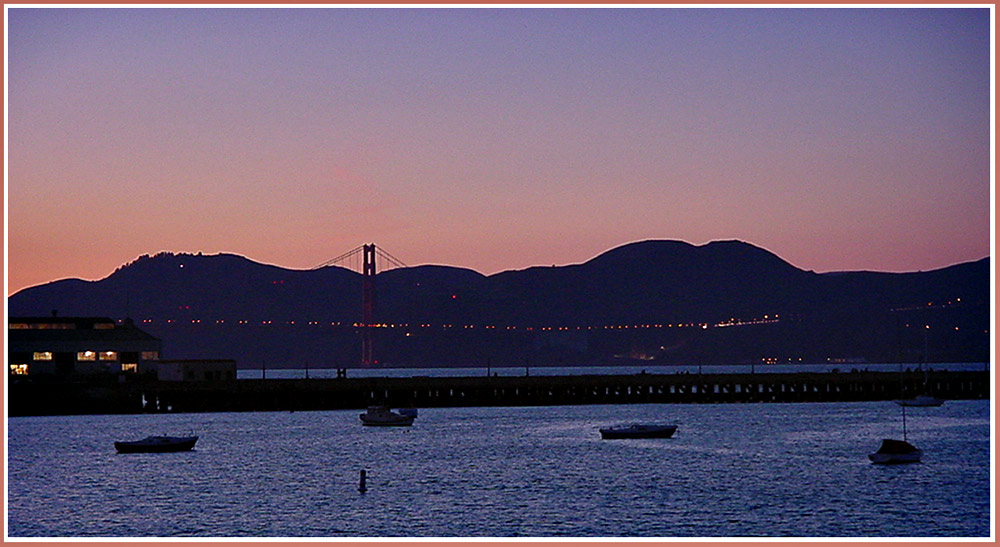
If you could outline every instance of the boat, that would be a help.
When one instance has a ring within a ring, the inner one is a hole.
[[[600,428],[599,431],[603,439],[625,439],[648,438],[670,438],[677,429],[677,425],[657,424],[626,424],[609,427]]]
[[[874,453],[869,454],[869,459],[874,463],[881,464],[914,463],[921,461],[922,451],[911,444],[907,440],[906,417],[906,406],[903,404],[902,409],[903,437],[902,441],[894,439],[883,439],[880,448]]]
[[[161,453],[187,451],[192,450],[199,436],[174,437],[170,436],[150,436],[143,439],[135,441],[116,441],[114,445],[118,453]]]
[[[906,407],[937,407],[942,405],[944,401],[935,397],[928,395],[919,395],[910,399],[905,399],[895,400],[896,404]]]
[[[370,426],[411,426],[414,420],[414,416],[409,416],[393,412],[389,408],[379,405],[368,407],[367,411],[359,416],[363,425]]]
[[[930,395],[929,384],[929,369],[923,369],[924,378],[923,383],[923,387],[920,393],[913,398],[895,400],[896,404],[905,407],[937,407],[942,405],[944,401],[935,397]],[[918,373],[928,361],[927,350],[927,329],[924,329],[925,337],[925,343],[923,364],[917,369]],[[902,365],[900,365],[900,372],[902,376]]]
[[[881,446],[875,453],[869,454],[869,459],[874,463],[884,464],[905,463],[914,463],[919,462],[922,455],[922,451],[911,444],[905,441],[890,439],[883,439]]]

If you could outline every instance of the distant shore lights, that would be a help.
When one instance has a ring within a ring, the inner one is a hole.
[[[154,324],[158,323],[200,325],[233,325],[248,326],[252,325],[267,326],[277,325],[290,326],[367,328],[390,329],[405,328],[476,329],[518,331],[557,331],[623,330],[670,329],[700,329],[736,327],[778,323],[780,320],[778,314],[768,314],[761,318],[747,319],[732,318],[722,321],[709,323],[704,322],[652,323],[630,324],[583,325],[524,325],[466,324],[458,325],[447,323],[438,324],[424,323],[419,324],[378,322],[369,324],[357,321],[352,322],[308,320],[277,320],[220,319],[210,320],[194,319],[180,320],[172,318],[164,319],[145,318],[140,321],[144,324]]]

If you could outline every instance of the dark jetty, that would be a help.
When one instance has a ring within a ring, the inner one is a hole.
[[[857,372],[741,374],[662,374],[437,378],[425,377],[399,378],[274,379],[197,382],[130,382],[104,385],[74,384],[17,383],[9,386],[9,415],[112,414],[152,412],[205,412],[363,409],[374,404],[401,405],[421,408],[476,406],[535,406],[601,404],[807,402],[896,400],[903,393],[929,388],[941,399],[988,399],[990,395],[990,374],[985,371],[934,371],[929,373]]]

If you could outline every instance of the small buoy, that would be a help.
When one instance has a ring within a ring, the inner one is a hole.
[[[366,482],[366,470],[362,469],[360,472],[360,477],[359,484],[358,488],[359,492],[363,493],[367,491]]]

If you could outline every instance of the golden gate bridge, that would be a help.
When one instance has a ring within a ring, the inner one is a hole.
[[[360,326],[362,337],[361,365],[367,367],[377,364],[374,354],[374,341],[376,294],[377,257],[389,263],[391,268],[404,268],[408,266],[377,246],[373,243],[362,245],[313,268],[314,269],[335,265],[359,271],[358,266],[360,260],[360,272],[362,276],[362,318]]]

